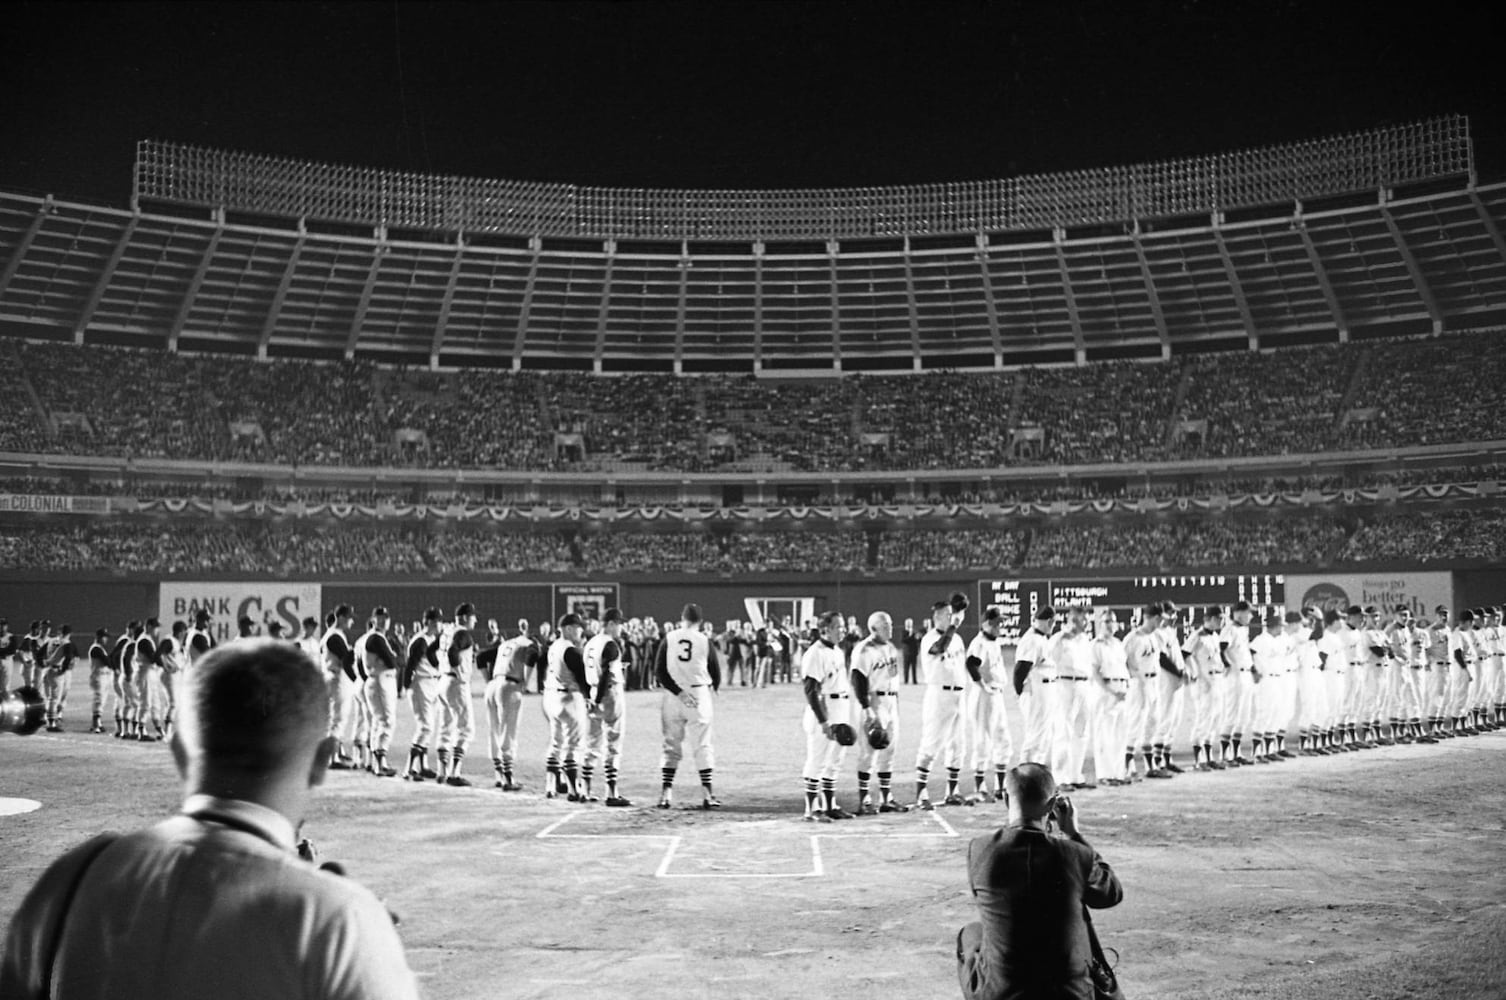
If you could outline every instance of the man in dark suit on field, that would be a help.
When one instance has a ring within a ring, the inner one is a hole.
[[[982,919],[961,928],[957,944],[958,970],[963,996],[969,1000],[1093,1000],[1094,990],[1089,974],[1090,944],[1082,907],[1109,908],[1119,903],[1123,893],[1115,874],[1079,834],[1072,802],[1058,793],[1054,779],[1045,765],[1024,762],[1006,775],[1009,821],[1002,829],[976,838],[969,844],[968,865],[970,885]],[[1047,819],[1054,816],[1061,834],[1048,832]]]

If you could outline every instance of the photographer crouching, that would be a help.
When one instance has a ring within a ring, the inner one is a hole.
[[[418,994],[390,915],[369,889],[300,858],[294,843],[312,788],[322,782],[331,753],[324,677],[297,647],[270,639],[241,639],[211,651],[183,676],[180,718],[170,744],[186,790],[181,814],[148,829],[125,835],[104,834],[65,854],[44,872],[13,917],[0,966],[0,997],[104,998],[199,998],[221,1000],[309,997],[408,1000]]]
[[[958,975],[966,1000],[1095,1000],[1094,963],[1100,957],[1085,908],[1106,909],[1122,901],[1122,888],[1112,870],[1083,838],[1077,827],[1075,808],[1068,797],[1060,794],[1050,770],[1042,764],[1024,763],[1007,772],[1005,782],[1009,819],[1002,829],[973,839],[968,850],[968,877],[982,920],[962,927],[957,940]],[[1053,819],[1061,834],[1048,830]]]

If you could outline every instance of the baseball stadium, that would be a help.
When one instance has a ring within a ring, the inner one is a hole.
[[[1506,183],[1482,180],[1470,116],[1446,113],[1180,156],[974,181],[838,187],[617,187],[400,170],[147,137],[118,158],[124,201],[0,186],[0,724],[0,765],[0,919],[8,922],[53,856],[103,830],[136,830],[178,809],[173,690],[203,651],[253,634],[299,644],[328,681],[336,753],[301,833],[388,906],[425,997],[795,997],[868,990],[899,1000],[956,995],[957,929],[975,918],[967,844],[1005,824],[1004,770],[1040,758],[1073,795],[1085,835],[1123,883],[1123,903],[1093,916],[1128,997],[1498,998],[1506,994],[1499,864],[1506,859],[1506,408]],[[701,633],[711,678],[675,673],[673,648]]]

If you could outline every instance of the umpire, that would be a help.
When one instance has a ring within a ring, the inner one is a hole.
[[[968,869],[971,890],[978,904],[981,920],[962,927],[957,940],[958,974],[965,1000],[1094,1000],[1094,985],[1089,973],[1091,949],[1085,907],[1109,908],[1122,901],[1122,888],[1112,870],[1080,835],[1072,802],[1060,794],[1050,770],[1038,763],[1024,763],[1008,771],[1005,782],[1009,817],[1006,827],[974,839],[968,847]],[[1048,832],[1047,821],[1054,818],[1062,833]]]

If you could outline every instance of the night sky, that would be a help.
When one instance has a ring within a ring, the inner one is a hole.
[[[0,65],[0,188],[126,204],[136,140],[147,137],[278,155],[436,173],[616,186],[757,188],[872,185],[970,180],[1215,153],[1457,112],[1472,116],[1481,180],[1506,178],[1506,75],[1486,5],[1413,4],[1403,20],[1380,4],[1219,1],[1046,3],[510,3],[493,5],[381,3],[11,3],[6,10],[7,54]]]

